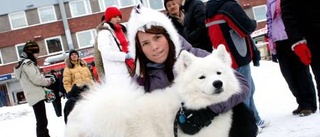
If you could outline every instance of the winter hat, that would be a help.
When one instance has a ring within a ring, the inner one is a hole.
[[[69,60],[72,53],[76,53],[78,56],[79,58],[79,54],[76,50],[72,49],[71,49],[69,53]]]
[[[148,8],[145,7],[139,4],[133,8],[129,19],[127,24],[128,28],[128,39],[130,44],[129,45],[129,52],[132,57],[135,58],[136,54],[135,49],[136,49],[135,45],[136,43],[135,38],[138,31],[140,31],[144,32],[145,29],[149,29],[152,26],[161,26],[166,30],[169,35],[175,46],[176,53],[176,57],[178,57],[178,55],[181,49],[181,44],[179,39],[179,35],[176,30],[169,18],[164,14],[161,12]]]
[[[24,46],[23,51],[23,52],[30,53],[39,53],[39,47],[37,43],[33,41],[27,41]]]
[[[120,16],[122,19],[122,15],[120,10],[115,6],[109,6],[106,10],[104,14],[105,18],[105,22],[109,22],[111,19],[112,18],[118,16]]]

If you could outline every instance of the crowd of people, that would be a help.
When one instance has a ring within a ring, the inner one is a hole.
[[[197,56],[202,57],[206,56],[220,44],[224,44],[232,57],[232,66],[241,84],[241,91],[225,102],[211,105],[210,110],[217,114],[226,112],[239,103],[244,102],[254,115],[255,121],[261,132],[263,128],[269,126],[270,121],[262,119],[259,114],[253,98],[255,91],[254,81],[251,75],[250,62],[255,66],[259,66],[260,54],[250,35],[257,27],[256,21],[249,18],[245,12],[236,0],[210,0],[205,3],[199,0],[164,0],[164,5],[167,15],[167,20],[154,20],[150,17],[137,20],[130,18],[128,22],[128,31],[124,25],[120,24],[122,20],[122,14],[118,7],[114,6],[107,7],[101,20],[97,27],[98,34],[94,45],[95,61],[89,65],[80,58],[78,51],[71,49],[68,56],[65,60],[66,67],[60,71],[53,71],[49,72],[55,77],[45,78],[37,67],[37,59],[40,49],[37,43],[33,41],[26,42],[19,62],[15,66],[14,71],[21,84],[29,104],[33,109],[36,117],[38,137],[49,137],[48,123],[45,105],[46,95],[42,87],[49,87],[54,93],[56,99],[52,102],[58,117],[63,115],[66,124],[70,112],[83,93],[88,91],[95,83],[120,86],[134,82],[143,87],[146,93],[152,93],[152,91],[170,86],[175,78],[173,66],[181,51],[185,50]],[[294,115],[307,116],[317,111],[317,103],[316,90],[319,96],[320,58],[319,49],[320,40],[316,37],[320,30],[320,19],[310,16],[320,12],[319,8],[313,5],[297,6],[302,4],[296,0],[267,0],[267,19],[269,47],[277,57],[281,72],[297,102],[298,106],[292,113]],[[311,66],[317,85],[316,89],[308,66]],[[67,100],[63,109],[60,100],[66,96]]]

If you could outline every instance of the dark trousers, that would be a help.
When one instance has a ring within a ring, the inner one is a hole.
[[[72,97],[70,99],[69,97],[65,104],[64,111],[64,118],[65,124],[67,124],[68,118],[68,116],[74,107],[77,100],[78,99],[76,99]]]
[[[49,130],[47,128],[48,122],[46,114],[46,110],[44,100],[40,101],[31,107],[33,107],[33,108],[36,120],[36,131],[37,137],[50,137],[49,132]]]
[[[282,41],[277,41],[276,44],[277,55],[281,71],[281,72],[287,83],[299,106],[303,109],[308,109],[315,110],[317,109],[316,98],[316,94],[314,85],[310,71],[309,66],[304,65],[300,60],[300,58],[291,50],[292,43],[286,40]]]
[[[59,94],[59,91],[54,91],[54,93],[56,97],[56,98],[52,103],[57,117],[63,116],[62,115],[62,111],[61,98]]]
[[[309,39],[308,44],[308,46],[310,50],[312,55],[312,59],[311,63],[312,73],[314,74],[315,80],[317,87],[318,96],[319,102],[320,104],[320,40],[318,39],[317,38],[316,42],[310,41]]]

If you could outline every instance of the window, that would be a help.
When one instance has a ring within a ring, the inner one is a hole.
[[[121,8],[124,7],[132,6],[133,5],[137,4],[139,0],[99,0],[100,6],[101,11],[104,12],[106,8],[112,5],[115,5]]]
[[[148,0],[149,6],[151,8],[157,10],[164,9],[164,5],[162,4],[164,4],[163,0]]]
[[[20,43],[22,44],[17,44],[16,47],[16,51],[18,60],[20,60],[20,56],[23,52],[24,43]]]
[[[11,27],[11,29],[16,29],[26,27],[28,25],[27,22],[25,13],[24,11],[22,12],[18,12],[9,14],[9,18]]]
[[[260,5],[262,6],[257,6],[252,8],[254,16],[254,18],[257,22],[266,21],[266,5]]]
[[[55,21],[58,19],[56,19],[56,15],[55,11],[54,6],[50,6],[46,7],[38,8],[38,12],[41,24],[42,23],[43,23]]]
[[[102,10],[104,12],[108,6],[115,5],[119,6],[119,4],[118,0],[99,0],[101,12]]]
[[[79,47],[79,48],[83,48],[91,46],[93,46],[95,38],[96,33],[94,29],[90,30],[89,30],[78,32],[76,34],[77,40]]]
[[[64,51],[61,38],[59,35],[58,37],[54,37],[45,39],[46,49],[48,54],[51,54],[60,52]]]
[[[71,15],[72,17],[76,17],[86,15],[90,13],[91,13],[91,11],[90,4],[88,0],[78,0],[76,1],[70,1],[69,5],[70,7]]]
[[[133,0],[120,0],[120,5],[121,3],[120,7],[125,7],[130,6],[135,4]]]

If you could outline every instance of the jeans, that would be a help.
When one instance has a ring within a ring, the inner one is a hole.
[[[253,97],[255,91],[255,87],[252,77],[251,73],[250,64],[248,64],[243,66],[242,66],[236,69],[239,72],[246,77],[247,80],[250,88],[250,95],[244,102],[249,108],[250,109],[251,109],[254,115],[256,122],[257,124],[261,119],[257,110],[255,106],[254,100]]]

